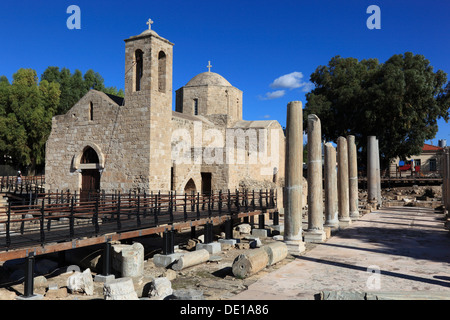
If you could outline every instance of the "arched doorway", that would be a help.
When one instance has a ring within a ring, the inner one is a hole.
[[[90,169],[86,168],[85,170],[84,167],[81,171],[82,180],[81,178],[81,184],[80,201],[86,201],[90,200],[90,195],[100,192],[100,178],[101,178],[99,169],[95,168]],[[80,164],[91,164],[97,166],[99,162],[99,158],[95,150],[88,146],[83,151],[81,159]]]
[[[186,183],[184,190],[185,193],[190,194],[193,192],[196,192],[196,187],[195,183],[192,178]]]

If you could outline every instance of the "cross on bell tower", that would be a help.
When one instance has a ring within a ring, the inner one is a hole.
[[[209,73],[212,66],[210,63],[210,61],[208,61],[208,67],[207,65],[208,71]]]
[[[149,26],[149,30],[151,30],[151,25],[155,22],[150,19],[147,19],[149,20],[145,23]]]

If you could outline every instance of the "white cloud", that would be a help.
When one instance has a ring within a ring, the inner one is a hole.
[[[291,89],[302,88],[302,91],[306,92],[311,90],[313,88],[313,84],[309,82],[302,82],[303,76],[304,75],[300,72],[293,72],[288,74],[279,77],[273,81],[270,85],[271,88],[275,89],[280,88],[287,89]]]
[[[271,116],[267,114],[262,117],[265,119],[269,119]]]
[[[314,84],[310,82],[306,83],[305,82],[302,88],[303,93],[304,92],[308,92],[312,90],[313,88],[314,90]]]
[[[285,95],[285,90],[276,90],[278,91],[268,92],[264,95],[266,96],[260,97],[261,100],[270,100],[279,98]]]

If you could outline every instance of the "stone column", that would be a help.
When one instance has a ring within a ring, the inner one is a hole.
[[[373,208],[377,206],[378,193],[377,189],[378,189],[377,177],[376,172],[377,164],[377,160],[376,137],[374,136],[368,136],[367,143],[367,178],[368,198],[367,200],[369,205]]]
[[[327,238],[323,229],[323,211],[322,170],[322,154],[321,131],[321,124],[320,119],[314,114],[308,116],[308,126],[307,130],[308,138],[308,173],[307,177],[308,185],[308,228],[304,234],[304,242],[322,242]]]
[[[339,219],[339,223],[340,227],[345,227],[351,224],[351,220],[349,216],[349,184],[348,163],[348,159],[347,140],[343,137],[339,137],[337,141],[337,145],[338,165],[338,199]]]
[[[376,169],[377,189],[377,201],[378,207],[381,207],[382,206],[381,187],[381,175],[380,158],[379,145],[379,141],[380,140],[376,139],[376,153],[377,157],[376,162]]]
[[[355,142],[355,136],[351,135],[347,136],[348,150],[349,172],[349,203],[350,217],[352,221],[357,220],[360,216],[358,208],[359,201],[358,196],[358,179],[357,156],[357,150]]]
[[[442,193],[442,197],[444,208],[447,212],[447,216],[450,209],[450,156],[450,148],[445,146],[442,158],[443,159],[442,163],[443,169],[443,183],[442,185],[443,189]]]
[[[445,193],[441,196],[446,199],[446,206],[443,207],[447,210],[447,218],[450,218],[449,216],[450,208],[450,150],[449,146],[444,148],[445,155],[445,159],[446,173],[445,180],[443,180],[443,183],[445,183]]]
[[[303,168],[303,128],[302,103],[299,101],[288,102],[287,109],[286,136],[285,169],[285,196],[284,201],[285,205],[284,224],[284,241],[288,248],[289,252],[298,253],[305,251],[305,246],[302,237],[302,190]]]
[[[338,213],[337,190],[337,181],[336,150],[331,143],[326,143],[324,147],[325,169],[324,168],[325,176],[325,216],[326,220],[325,222],[325,226],[329,227],[333,230],[337,230],[339,227]]]

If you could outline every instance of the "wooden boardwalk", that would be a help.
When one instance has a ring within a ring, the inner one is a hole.
[[[39,194],[32,204],[10,205],[6,208],[0,209],[0,261],[26,257],[31,253],[37,255],[61,251],[113,241],[145,236],[170,230],[180,230],[204,225],[209,222],[219,224],[228,219],[235,218],[249,217],[263,213],[276,211],[276,190],[240,191],[232,192],[219,192],[202,195],[198,193],[178,195],[174,193],[129,194],[123,195],[117,194],[109,195],[101,194],[91,195],[90,201],[81,201],[71,193]]]

